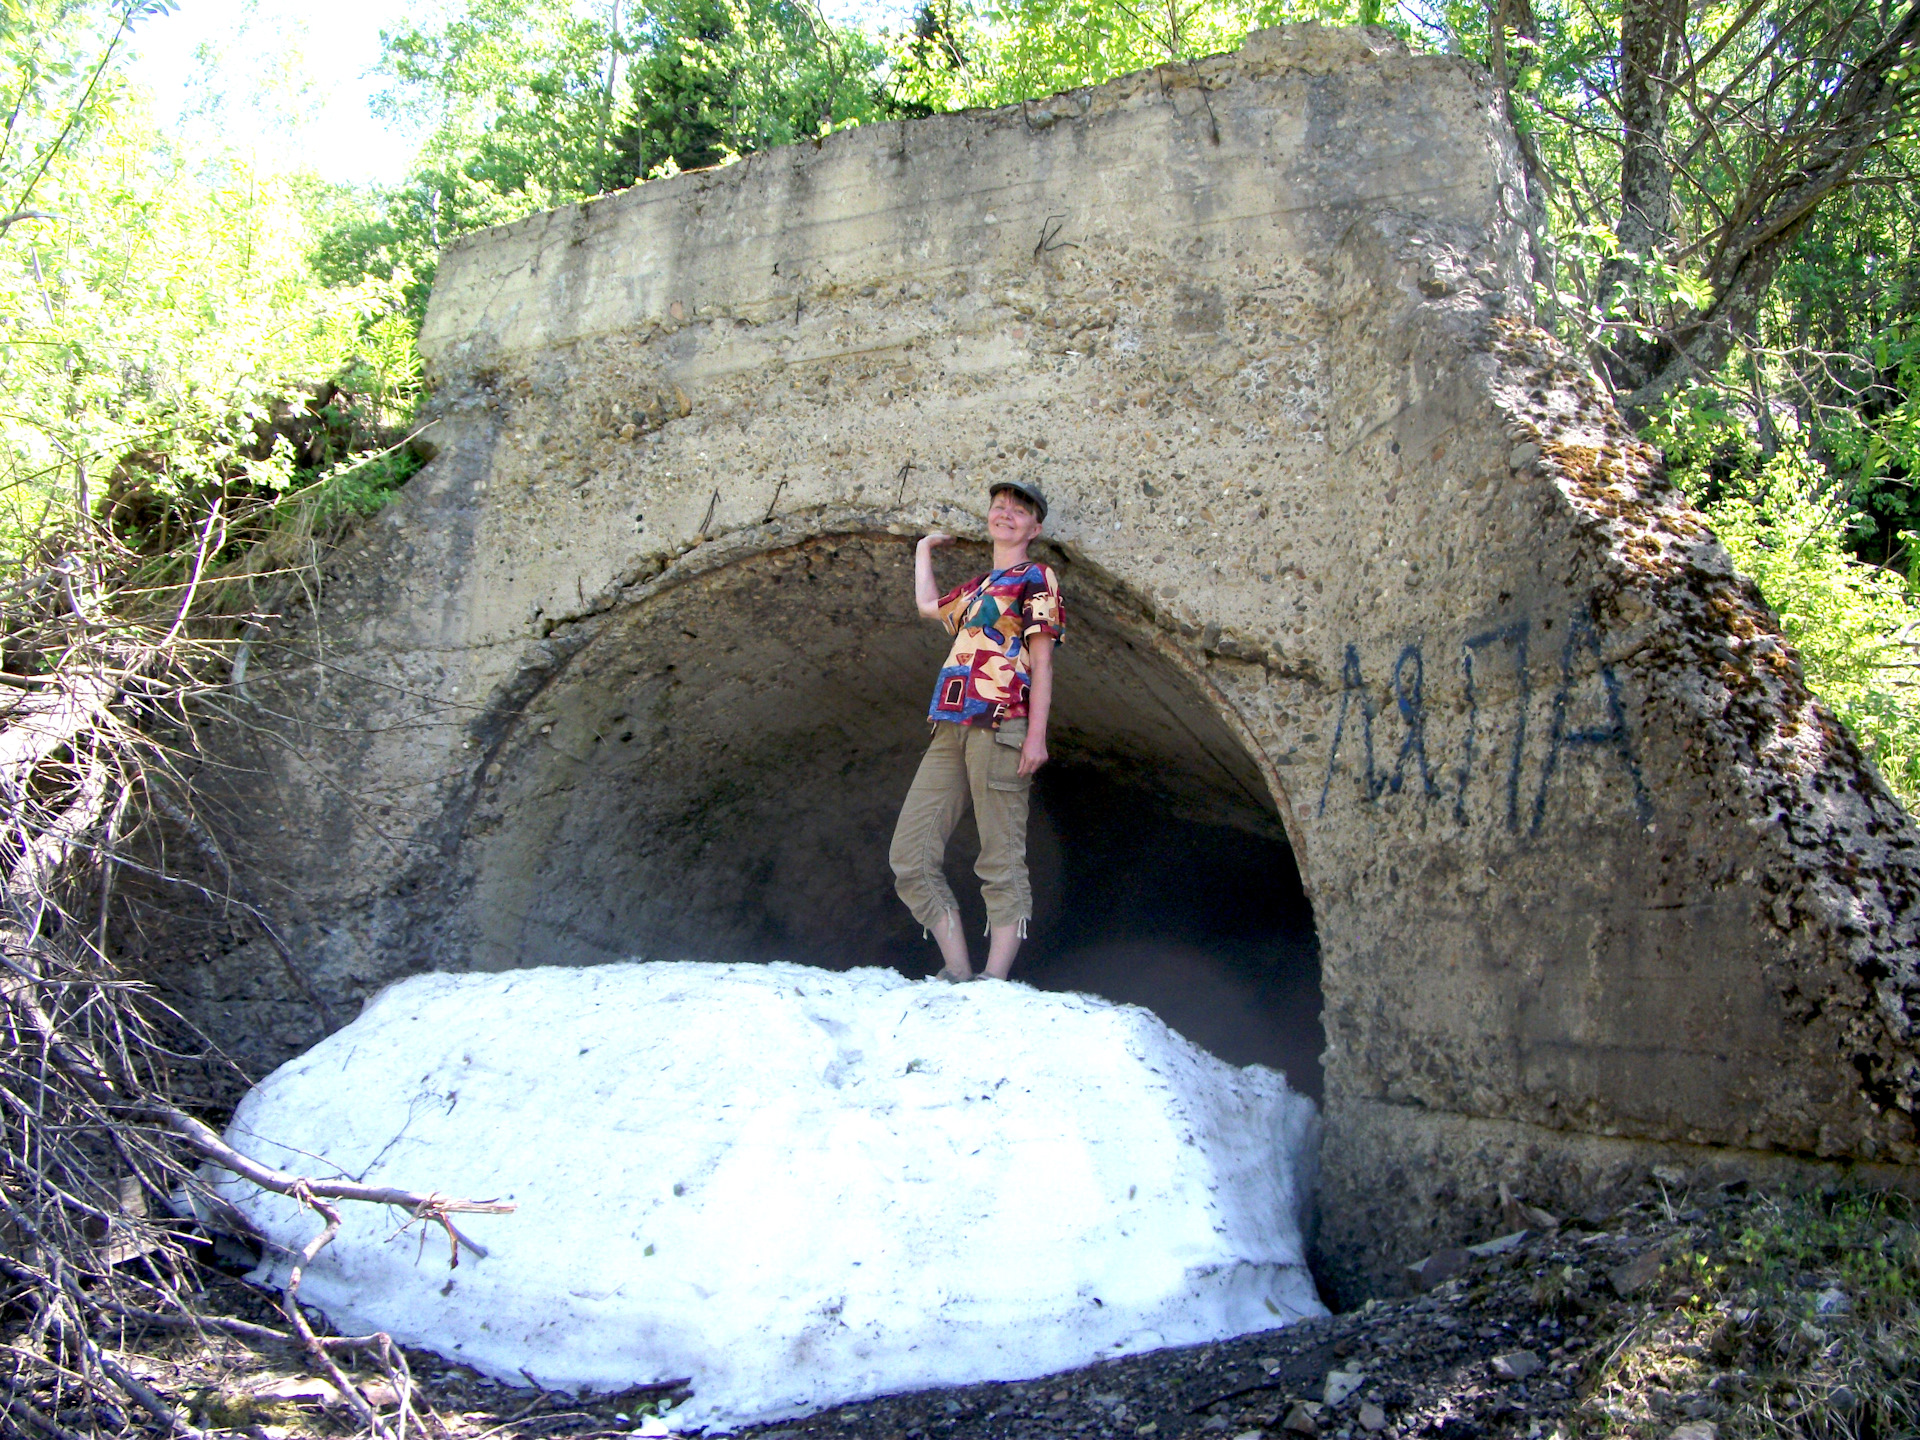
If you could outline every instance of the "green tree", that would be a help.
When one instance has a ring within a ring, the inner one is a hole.
[[[1860,517],[1843,490],[1818,498],[1826,485],[1823,469],[1809,457],[1801,437],[1791,434],[1768,456],[1750,452],[1737,491],[1712,481],[1707,466],[1724,458],[1728,427],[1711,423],[1690,428],[1654,427],[1666,445],[1676,478],[1700,501],[1706,517],[1740,568],[1757,582],[1798,653],[1809,682],[1852,731],[1906,806],[1920,808],[1920,601],[1904,575],[1858,561],[1847,549],[1849,527]]]
[[[1920,5],[1823,0],[1723,0],[1687,6],[1672,0],[1434,0],[1406,0],[1428,42],[1487,61],[1508,98],[1537,206],[1538,313],[1576,350],[1590,356],[1624,411],[1655,441],[1789,627],[1814,687],[1853,728],[1910,805],[1920,798],[1920,693],[1907,683],[1914,618],[1916,391],[1920,293],[1911,172],[1920,99]]]
[[[310,254],[316,279],[325,286],[350,287],[370,277],[397,288],[416,324],[423,314],[442,246],[464,234],[632,182],[632,168],[619,151],[620,93],[626,52],[618,0],[591,12],[554,0],[473,0],[436,25],[413,25],[382,33],[384,86],[374,108],[399,130],[419,136],[420,154],[406,179],[397,186],[342,187],[307,181],[302,200],[316,235]]]
[[[7,114],[0,134],[0,234],[19,224],[55,218],[37,208],[49,170],[109,116],[121,89],[115,66],[136,23],[174,8],[170,0],[123,0],[105,6],[82,0],[0,0],[0,100]]]
[[[377,100],[376,111],[424,133],[420,173],[443,178],[457,172],[497,194],[525,194],[539,206],[631,184],[632,173],[617,147],[622,69],[628,51],[618,0],[588,11],[557,0],[469,0],[445,24],[382,31],[383,63],[389,82]]]
[[[332,290],[316,284],[308,264],[309,236],[292,185],[238,162],[194,162],[156,141],[148,118],[125,102],[47,169],[35,190],[47,218],[14,226],[0,255],[0,311],[8,320],[0,346],[0,385],[9,401],[0,419],[0,475],[17,524],[55,500],[72,503],[82,524],[131,484],[151,495],[181,497],[241,480],[254,489],[274,492],[292,483],[298,460],[283,448],[260,453],[259,434],[277,398],[340,373],[358,355],[388,377],[377,388],[403,407],[411,338],[391,333],[392,292],[375,280]]]
[[[1294,21],[1373,24],[1383,17],[1378,0],[1112,0],[939,0],[922,0],[909,31],[892,39],[891,91],[907,104],[933,111],[1020,102],[1163,64],[1178,64],[1236,48],[1253,29]]]
[[[1548,300],[1565,331],[1593,354],[1629,413],[1644,417],[1665,394],[1713,374],[1756,335],[1774,285],[1824,205],[1871,173],[1916,117],[1920,3],[1898,8],[1829,0],[1792,4],[1745,0],[1690,6],[1671,0],[1620,0],[1595,6],[1496,0],[1486,9],[1456,1],[1435,17],[1455,45],[1488,61],[1507,90],[1512,116],[1522,132],[1549,233]]]
[[[1845,537],[1851,553],[1870,563],[1894,567],[1919,581],[1920,555],[1912,541],[1920,525],[1920,497],[1913,482],[1920,473],[1920,207],[1914,206],[1911,174],[1920,149],[1909,136],[1895,136],[1862,166],[1854,182],[1821,207],[1781,268],[1770,303],[1760,310],[1754,342],[1733,372],[1747,384],[1752,429],[1767,455],[1780,446],[1783,428],[1806,434],[1834,489],[1847,491],[1856,513]]]
[[[880,84],[886,50],[861,32],[831,25],[813,0],[661,0],[641,14],[635,33],[631,78],[632,119],[626,138],[638,176],[718,165],[747,154],[903,112]]]
[[[467,232],[636,183],[648,175],[724,163],[741,155],[900,112],[878,83],[885,51],[859,32],[830,24],[813,0],[654,0],[627,11],[616,1],[586,12],[566,0],[471,0],[443,23],[382,33],[387,84],[377,108],[424,136],[419,162],[402,185],[359,192],[312,185],[306,195],[320,235],[312,254],[317,276],[328,285],[351,285],[367,275],[400,285],[416,318],[422,315],[441,247]]]
[[[334,458],[329,445],[275,443],[275,427],[293,396],[326,393],[341,427],[367,441],[405,420],[418,370],[395,285],[362,274],[335,288],[317,282],[308,259],[312,240],[296,185],[234,154],[188,152],[166,140],[115,71],[130,26],[159,12],[154,7],[70,3],[36,10],[10,9],[1,72],[11,123],[0,146],[0,181],[10,202],[0,241],[0,492],[0,549],[13,561],[53,546],[89,547],[109,520],[116,543],[159,555],[197,522],[214,496],[230,521],[240,494],[268,504]]]

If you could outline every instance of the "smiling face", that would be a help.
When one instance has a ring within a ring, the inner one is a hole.
[[[1042,524],[1035,506],[1010,490],[1002,490],[992,495],[987,520],[988,531],[996,545],[1025,546],[1041,533]]]

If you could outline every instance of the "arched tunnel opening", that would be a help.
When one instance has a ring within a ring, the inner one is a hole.
[[[471,944],[476,968],[649,959],[788,960],[836,969],[881,964],[921,977],[939,968],[938,952],[894,894],[886,855],[896,814],[929,735],[925,711],[948,638],[912,607],[912,543],[889,535],[822,538],[729,564],[611,615],[527,708],[469,825]],[[1312,914],[1286,834],[1257,766],[1195,682],[1150,642],[1131,605],[1082,568],[1061,563],[1068,635],[1059,653],[1050,763],[1037,779],[1028,842],[1036,912],[1014,976],[1042,989],[1085,991],[1152,1009],[1184,1036],[1231,1063],[1275,1066],[1303,1093],[1320,1096],[1320,974]],[[947,865],[979,963],[985,917],[971,868],[978,844],[968,816],[955,834]],[[943,586],[988,568],[985,548],[960,544],[940,556]]]

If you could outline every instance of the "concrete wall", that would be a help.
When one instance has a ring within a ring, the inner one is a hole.
[[[426,331],[439,457],[331,570],[318,621],[293,628],[258,696],[287,722],[233,831],[238,854],[295,915],[295,950],[337,999],[423,966],[530,963],[568,944],[603,953],[637,890],[672,912],[682,891],[755,885],[741,859],[784,822],[739,801],[793,787],[783,816],[839,816],[817,836],[886,826],[940,644],[911,632],[901,580],[910,537],[933,525],[977,536],[988,482],[1026,473],[1054,497],[1049,539],[1087,645],[1062,652],[1063,721],[1093,755],[1137,761],[1229,824],[1283,826],[1314,906],[1324,986],[1327,1275],[1348,1296],[1478,1223],[1496,1177],[1551,1208],[1656,1157],[1914,1164],[1915,828],[1846,736],[1808,696],[1772,616],[1584,371],[1529,323],[1517,158],[1487,77],[1457,59],[1409,56],[1375,33],[1296,27],[1254,35],[1240,53],[1005,110],[875,126],[543,215],[462,241],[443,260]],[[206,983],[200,1001],[213,1023],[296,1040],[278,981]],[[670,833],[654,868],[596,892],[606,925],[568,918],[569,886]],[[854,920],[887,901],[881,873],[841,909]],[[643,744],[615,766],[598,747]]]

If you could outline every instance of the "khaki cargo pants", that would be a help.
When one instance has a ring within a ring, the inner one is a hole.
[[[1019,754],[1026,732],[1025,719],[1005,722],[999,730],[942,721],[933,725],[934,734],[900,812],[889,856],[899,896],[925,928],[931,929],[959,909],[943,870],[946,845],[959,819],[971,801],[981,842],[976,866],[990,925],[1024,927],[1032,911],[1026,856],[1026,839],[1031,779],[1018,774]]]

